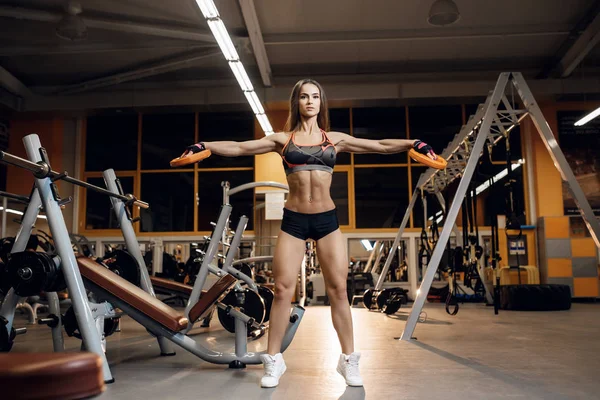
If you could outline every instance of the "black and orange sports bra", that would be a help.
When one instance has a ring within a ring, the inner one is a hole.
[[[314,145],[299,145],[294,142],[294,133],[291,134],[282,151],[283,164],[286,175],[299,171],[312,170],[320,170],[328,172],[332,174],[336,159],[336,150],[333,144],[326,135],[325,131],[321,130],[322,136],[322,142]]]

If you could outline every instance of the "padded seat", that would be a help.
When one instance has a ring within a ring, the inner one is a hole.
[[[188,319],[178,311],[168,306],[158,299],[104,267],[87,257],[78,257],[77,260],[81,275],[85,278],[118,298],[172,331],[178,332],[186,328],[188,324]]]
[[[189,313],[189,316],[192,323],[207,316],[214,306],[224,298],[237,282],[237,279],[233,276],[229,274],[226,274],[211,286],[209,290],[202,294],[198,301],[192,308]]]
[[[182,283],[173,281],[168,279],[151,276],[150,279],[152,284],[155,289],[163,290],[170,293],[179,294],[189,297],[191,295],[193,287]],[[203,290],[202,293],[206,293]]]
[[[87,352],[77,353],[57,353],[0,353],[0,387],[2,387],[2,398],[14,400],[71,400],[89,398],[101,394],[105,389],[105,384],[103,379],[101,358],[97,354]]]

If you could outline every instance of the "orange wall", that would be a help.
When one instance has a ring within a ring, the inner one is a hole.
[[[63,148],[64,130],[62,118],[55,118],[51,119],[27,120],[15,119],[10,122],[10,135],[8,152],[15,155],[23,158],[27,158],[22,138],[30,134],[35,133],[39,136],[42,146],[46,148],[50,161],[52,169],[56,171],[62,171],[63,165]],[[30,172],[18,167],[8,166],[7,173],[7,191],[13,193],[25,195],[29,195],[35,180]]]
[[[531,120],[528,118],[523,122],[524,130],[531,134],[533,155],[533,167],[534,175],[531,180],[534,186],[537,215],[538,217],[551,216],[561,216],[564,214],[562,185],[562,180],[559,173],[542,140],[540,135]],[[568,110],[574,110],[591,111],[599,107],[600,103],[595,102],[568,102],[562,103],[555,102],[539,105],[552,131],[559,142],[558,138],[557,111]]]
[[[275,181],[283,184],[287,184],[286,178],[282,163],[281,157],[275,153],[269,153],[255,156],[255,182],[264,181]],[[266,111],[275,132],[282,132],[287,116],[287,111]],[[259,139],[265,136],[258,122],[255,119],[255,138]]]

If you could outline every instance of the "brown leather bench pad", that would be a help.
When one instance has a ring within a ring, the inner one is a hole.
[[[151,282],[154,288],[160,288],[170,292],[179,293],[189,296],[191,295],[193,287],[182,283],[173,281],[168,279],[151,276]]]
[[[236,283],[237,279],[231,275],[226,274],[213,284],[209,290],[201,296],[197,303],[192,308],[189,313],[189,316],[192,322],[194,322],[201,318],[205,317],[206,315],[218,301],[220,301],[226,296],[228,292]]]
[[[99,356],[93,353],[85,352],[81,353],[0,353],[0,386],[2,390],[2,398],[13,400],[17,399],[26,400],[69,400],[89,398],[103,392],[105,388],[102,371],[102,362]]]
[[[188,326],[188,319],[178,311],[170,307],[133,284],[124,279],[87,257],[78,257],[77,260],[82,276],[133,307],[137,310],[174,332],[179,332]]]

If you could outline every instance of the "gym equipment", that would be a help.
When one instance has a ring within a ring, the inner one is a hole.
[[[230,291],[220,302],[228,307],[224,308],[218,308],[218,317],[220,322],[225,329],[231,333],[235,333],[235,320],[229,313],[231,307],[239,307],[239,310],[248,316],[253,318],[258,324],[262,324],[265,318],[266,306],[261,296],[257,293],[247,288],[242,291]],[[252,335],[252,331],[248,331],[248,336]]]
[[[408,154],[413,160],[417,162],[436,169],[445,169],[447,165],[447,162],[442,156],[438,155],[436,160],[434,160],[425,155],[422,154],[413,149],[410,149]]]
[[[0,316],[0,352],[7,352],[11,350],[14,343],[14,338],[18,335],[26,333],[27,329],[25,328],[20,328],[16,329],[11,326],[9,328],[9,321],[5,318]]]
[[[393,288],[386,288],[382,290],[368,289],[363,293],[363,302],[366,308],[370,310],[379,310],[388,315],[393,314],[399,310],[403,304],[407,304],[408,300],[408,295],[407,297],[408,290],[398,287]]]
[[[49,400],[61,400],[68,399],[72,400],[92,398],[102,393],[105,389],[105,384],[103,379],[101,358],[93,353],[84,352],[80,353],[24,353],[0,354],[0,384],[3,388],[4,397],[8,399]]]
[[[500,288],[500,305],[503,310],[528,311],[552,311],[569,310],[571,307],[571,290],[568,285],[552,284],[541,285],[505,285]]]
[[[114,273],[122,277],[137,286],[140,286],[141,276],[141,269],[134,257],[128,251],[117,249],[96,260],[96,261],[105,266]]]
[[[223,304],[222,300],[231,291],[237,294],[245,290],[257,292],[257,285],[233,266],[233,258],[237,250],[248,219],[244,216],[241,217],[221,268],[211,265],[219,248],[219,241],[233,208],[227,204],[222,206],[218,220],[214,227],[193,287],[183,314],[169,307],[148,293],[115,276],[111,277],[94,267],[90,260],[84,258],[79,260],[80,268],[87,282],[98,297],[109,301],[145,327],[153,334],[170,340],[206,361],[221,364],[228,364],[232,368],[243,368],[247,364],[260,364],[260,353],[247,353],[247,336],[257,337],[264,334],[266,328],[258,320],[242,312],[237,297],[234,305]],[[185,335],[199,319],[205,319],[216,308],[234,318],[235,334],[235,353],[217,353],[209,350]],[[128,249],[140,249],[133,230],[131,220],[118,210],[121,205],[115,200],[112,205],[116,214],[121,216],[120,225]],[[283,343],[282,352],[290,344],[305,310],[297,305],[292,312]],[[116,178],[113,170],[106,170],[103,175],[107,186],[112,191],[117,191]],[[151,288],[152,284],[140,252],[139,257],[134,253],[142,271],[142,288],[146,275]],[[203,293],[202,289],[210,272],[220,278],[210,289]],[[244,290],[236,280],[241,278],[248,285]],[[252,334],[248,335],[249,326]]]
[[[399,241],[420,189],[439,195],[451,182],[460,177],[460,182],[449,210],[438,242],[435,247],[424,278],[403,332],[400,339],[410,341],[439,264],[457,217],[460,206],[466,194],[480,156],[486,143],[491,147],[506,137],[506,132],[510,132],[526,115],[531,118],[562,177],[572,192],[584,220],[597,247],[600,247],[600,223],[596,218],[582,190],[557,143],[551,130],[521,73],[515,72],[500,73],[494,90],[488,96],[485,102],[469,120],[441,154],[449,163],[443,172],[430,168],[422,174],[417,184],[397,237]],[[518,109],[509,101],[506,93],[507,87],[516,91],[516,98],[521,100],[522,104]]]
[[[56,292],[66,289],[66,284],[60,266],[51,256],[45,253],[37,252],[24,251],[11,254],[10,260],[6,266],[6,276],[16,294],[23,297],[37,295],[41,292]]]
[[[201,151],[185,157],[179,157],[175,158],[170,161],[170,167],[180,167],[185,166],[196,163],[203,160],[207,158],[211,155],[211,151],[207,149],[202,151]]]
[[[271,308],[274,298],[274,291],[269,288],[265,286],[259,285],[258,287],[260,296],[263,300],[265,305],[265,316],[263,320],[263,324],[269,321],[270,314]]]
[[[73,307],[69,307],[65,313],[62,317],[62,323],[64,327],[65,331],[69,337],[75,337],[79,339],[83,339],[82,338],[74,311]],[[110,336],[117,331],[120,315],[119,317],[105,318],[104,323],[103,332],[105,337]],[[51,319],[50,323],[57,324],[59,320],[57,316],[51,316],[50,319]],[[43,321],[39,323],[46,323]]]
[[[96,323],[86,293],[66,226],[60,207],[70,202],[72,198],[62,199],[54,182],[61,180],[114,197],[131,206],[135,205],[146,208],[148,204],[137,199],[131,195],[117,195],[107,190],[70,177],[65,173],[52,171],[46,150],[41,146],[38,135],[32,134],[24,137],[23,140],[28,160],[2,151],[0,157],[1,162],[29,170],[35,177],[35,187],[32,191],[29,204],[23,216],[21,226],[12,249],[12,254],[24,251],[40,209],[44,209],[60,262],[60,264],[83,339],[83,346],[100,357],[103,363],[103,377],[106,382],[112,382],[113,378],[104,353],[100,329],[95,329]],[[7,293],[0,311],[0,316],[6,319],[5,330],[11,332],[15,309],[21,297],[12,289]],[[58,327],[52,329],[53,342],[55,351],[62,351],[62,333]],[[48,292],[51,314],[60,315],[56,293]],[[90,260],[100,268],[118,278],[116,275]]]

